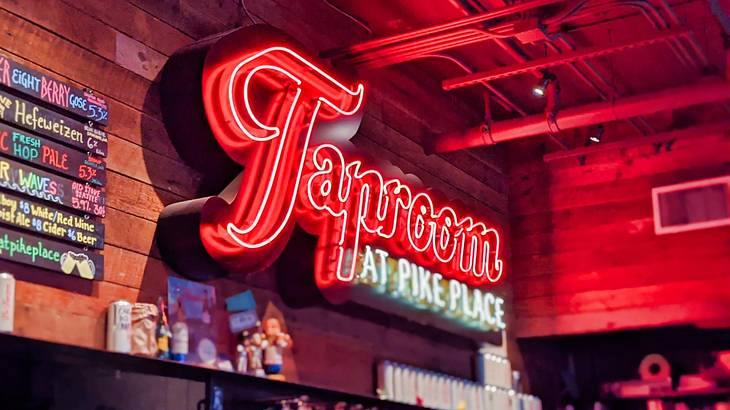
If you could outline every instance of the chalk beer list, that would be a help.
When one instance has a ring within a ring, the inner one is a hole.
[[[103,249],[104,226],[97,218],[86,218],[73,213],[53,208],[39,202],[16,195],[0,192],[0,222],[24,230],[47,235],[62,240],[73,242],[83,247],[91,247],[97,249]]]
[[[98,186],[104,186],[106,182],[105,164],[102,158],[68,148],[60,144],[46,140],[0,122],[0,151],[7,156],[20,160],[32,163],[48,170],[55,171],[70,177],[79,179]]]
[[[81,89],[45,75],[35,70],[25,67],[0,54],[0,84],[19,91],[74,113],[85,119],[104,125],[108,125],[108,114],[106,101],[89,91]]]
[[[107,102],[93,93],[31,69],[0,54],[0,259],[53,271],[90,280],[103,278],[103,257],[99,252],[104,247],[104,227],[102,219],[106,214],[106,158],[108,146],[106,133],[96,126],[108,124]]]
[[[41,135],[72,146],[85,152],[90,152],[97,155],[106,156],[107,152],[107,138],[106,133],[74,119],[64,117],[56,112],[8,93],[0,91],[0,119]]]

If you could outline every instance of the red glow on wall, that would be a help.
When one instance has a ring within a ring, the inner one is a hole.
[[[394,255],[405,256],[444,275],[477,286],[499,282],[503,272],[499,232],[493,225],[463,213],[425,191],[411,188],[397,178],[388,178],[359,159],[348,158],[335,143],[316,141],[317,126],[324,123],[335,124],[357,115],[363,106],[364,88],[363,84],[345,85],[290,46],[273,45],[250,50],[215,47],[207,55],[203,75],[203,100],[208,121],[217,141],[230,158],[245,167],[238,192],[230,203],[222,198],[209,199],[201,213],[200,235],[207,252],[230,272],[246,272],[263,268],[279,256],[295,223],[319,238],[315,259],[316,283],[329,299],[336,302],[344,298],[342,290],[354,280],[356,261],[345,257],[347,249],[361,250],[366,243],[382,246]]]

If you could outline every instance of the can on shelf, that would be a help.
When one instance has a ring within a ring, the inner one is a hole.
[[[131,352],[131,314],[132,304],[125,300],[120,300],[110,303],[107,318],[107,349],[114,352],[127,353]]]
[[[12,274],[4,272],[0,274],[0,332],[10,333],[13,332],[14,324],[15,287],[15,280]]]

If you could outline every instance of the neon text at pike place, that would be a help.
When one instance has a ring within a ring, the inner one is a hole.
[[[440,204],[427,192],[411,188],[399,180],[385,177],[378,171],[367,167],[359,160],[348,160],[339,147],[329,143],[316,145],[311,142],[316,122],[335,122],[357,114],[363,105],[364,85],[347,87],[293,50],[283,47],[272,47],[257,51],[242,52],[206,65],[203,78],[203,96],[207,117],[218,143],[231,158],[246,167],[236,196],[230,204],[222,200],[213,202],[202,214],[200,231],[204,246],[213,258],[233,270],[257,268],[264,261],[277,256],[285,244],[294,221],[319,238],[315,259],[315,273],[318,286],[323,289],[354,281],[356,258],[344,258],[348,249],[361,249],[366,244],[379,244],[391,252],[412,258],[418,263],[441,272],[445,276],[463,280],[475,286],[498,282],[502,276],[503,262],[500,258],[500,234],[494,226],[459,212],[452,206]]]

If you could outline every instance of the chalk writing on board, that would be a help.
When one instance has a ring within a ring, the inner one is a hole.
[[[87,213],[103,217],[105,213],[105,197],[102,190],[39,170],[31,168],[14,161],[0,158],[0,187],[51,202],[57,203]]]
[[[74,246],[48,239],[31,236],[7,228],[0,228],[0,258],[23,264],[31,265],[38,268],[46,269],[91,280],[101,278],[103,270],[103,258],[96,252],[83,250]]]
[[[95,221],[76,215],[51,208],[41,204],[6,193],[0,193],[0,222],[29,232],[42,234],[66,241],[72,242],[84,247],[103,248],[103,229],[103,225],[98,225]]]
[[[44,139],[0,122],[0,150],[1,154],[36,164],[48,169],[100,186],[106,185],[106,166],[103,158],[93,156]]]
[[[71,199],[73,209],[76,209],[99,216],[105,216],[105,197],[102,191],[91,186],[76,182],[71,183],[73,195]]]
[[[24,66],[0,54],[0,84],[27,94],[74,113],[84,118],[104,125],[108,124],[108,111],[106,101],[102,98],[93,94]]]
[[[81,149],[86,152],[90,152],[98,155],[105,156],[107,152],[107,136],[105,132],[96,129],[78,121],[71,119],[10,94],[0,91],[0,119],[29,130]]]

